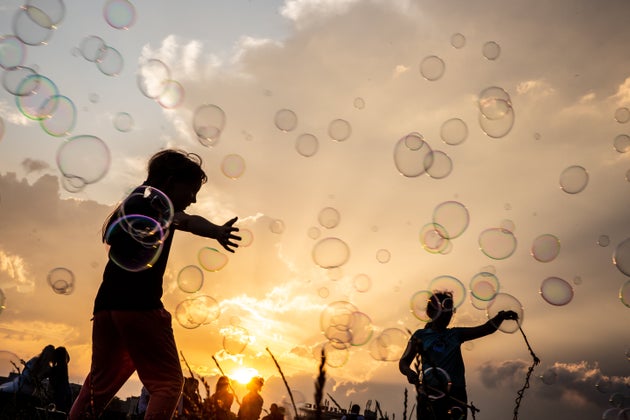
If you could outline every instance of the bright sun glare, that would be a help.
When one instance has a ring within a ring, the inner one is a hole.
[[[233,371],[229,376],[234,380],[242,384],[246,384],[254,377],[260,375],[256,369],[248,367],[242,367]]]

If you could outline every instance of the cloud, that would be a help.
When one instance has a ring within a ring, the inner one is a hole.
[[[41,160],[27,158],[22,161],[22,166],[27,174],[34,172],[39,172],[50,169],[50,165],[46,162]]]
[[[9,254],[0,249],[0,285],[3,289],[16,288],[19,292],[24,293],[32,291],[34,287],[34,282],[30,276],[25,261],[21,256]]]

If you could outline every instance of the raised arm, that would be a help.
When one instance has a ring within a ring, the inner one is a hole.
[[[481,325],[474,327],[460,329],[460,337],[462,341],[467,341],[477,339],[493,333],[498,329],[504,320],[518,320],[518,314],[515,312],[510,310],[508,311],[500,311],[497,315]]]
[[[240,241],[241,237],[234,234],[240,230],[232,225],[238,220],[237,216],[231,219],[222,225],[217,225],[213,223],[201,216],[195,215],[190,215],[181,211],[175,213],[172,225],[176,229],[192,233],[199,236],[216,239],[223,248],[230,252],[234,252],[233,248],[237,248],[238,244],[233,241]]]

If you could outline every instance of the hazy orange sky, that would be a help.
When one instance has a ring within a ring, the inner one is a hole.
[[[412,297],[440,276],[463,299],[454,321],[458,326],[484,323],[488,315],[471,299],[470,281],[481,271],[497,277],[501,302],[517,303],[530,344],[541,359],[520,408],[521,417],[591,419],[630,403],[630,339],[628,317],[630,267],[630,224],[626,216],[630,203],[630,77],[628,3],[620,0],[597,2],[574,0],[520,2],[401,0],[242,0],[133,2],[134,19],[118,30],[125,12],[109,18],[104,2],[58,1],[39,4],[57,29],[41,28],[25,14],[22,1],[6,0],[0,7],[0,57],[4,88],[0,92],[0,288],[6,300],[0,316],[0,368],[8,372],[7,351],[27,360],[49,343],[69,348],[71,381],[81,383],[89,369],[92,304],[108,254],[99,237],[102,222],[127,191],[144,180],[146,159],[161,148],[176,147],[201,154],[209,180],[189,210],[221,224],[235,215],[250,239],[218,272],[205,270],[198,258],[199,250],[219,244],[178,231],[164,281],[164,305],[173,314],[176,340],[191,369],[214,385],[218,372],[213,355],[229,375],[240,368],[255,368],[265,379],[264,402],[288,402],[288,394],[267,349],[276,356],[299,403],[312,402],[319,350],[328,340],[321,326],[332,306],[351,305],[360,316],[362,340],[330,350],[327,390],[343,407],[376,399],[390,415],[403,416],[404,390],[413,391],[396,367],[409,332],[424,325],[409,309]],[[504,419],[510,416],[532,358],[519,331],[497,333],[464,346],[469,397],[480,410],[478,419]],[[27,113],[38,100],[17,95],[21,74],[39,74],[39,85],[63,96],[63,108],[42,122]],[[184,328],[175,318],[180,302],[200,296],[220,306],[220,317],[195,328]],[[193,123],[196,110],[211,104],[226,117],[217,142],[200,143]],[[54,268],[66,268],[74,275],[74,288],[66,294],[55,293],[46,280]],[[189,294],[178,285],[179,271],[191,265],[204,275],[202,288]],[[457,234],[431,248],[431,224],[438,222]],[[150,98],[142,88],[166,82],[175,90]],[[118,395],[139,395],[141,385],[134,376]],[[91,42],[109,52],[95,62],[89,59]],[[161,60],[163,73],[142,70],[147,60]],[[90,181],[78,186],[63,177],[70,172]]]

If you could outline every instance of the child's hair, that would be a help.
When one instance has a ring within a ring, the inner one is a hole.
[[[169,178],[175,179],[179,181],[196,182],[202,184],[207,181],[207,177],[201,166],[202,164],[202,159],[199,155],[176,149],[165,149],[154,154],[150,159],[148,165],[148,176],[145,184],[159,188],[165,184]]]
[[[169,180],[202,184],[207,182],[207,176],[202,168],[202,159],[198,154],[186,152],[179,149],[164,149],[154,154],[149,160],[147,170],[148,174],[146,179],[142,184],[154,187],[158,189],[163,188]],[[102,228],[102,239],[105,243],[108,227],[118,218],[119,207],[116,208],[107,218]]]
[[[430,296],[426,311],[428,316],[432,319],[434,319],[442,312],[449,312],[453,310],[453,296],[452,292],[448,291],[434,291],[432,295]]]

